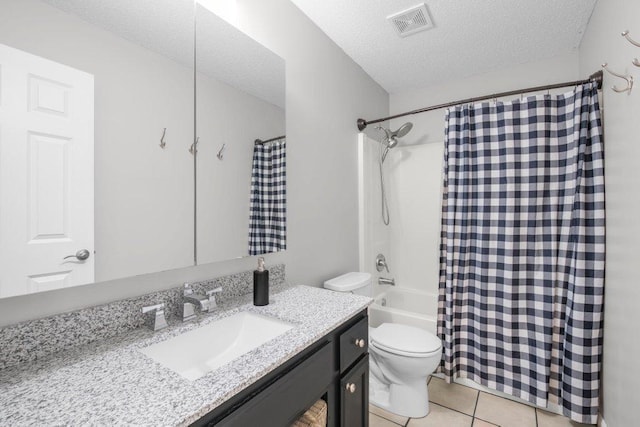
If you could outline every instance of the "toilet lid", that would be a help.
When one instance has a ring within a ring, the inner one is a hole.
[[[371,329],[370,338],[373,345],[383,350],[403,355],[412,355],[416,356],[440,351],[441,347],[441,341],[436,336],[429,332],[419,328],[402,324],[388,323],[383,323],[379,327]]]

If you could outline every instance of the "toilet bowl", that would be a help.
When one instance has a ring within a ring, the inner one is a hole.
[[[430,332],[413,326],[391,323],[384,323],[376,328],[369,327],[370,379],[369,377],[370,389],[369,395],[370,403],[398,415],[415,418],[425,417],[429,411],[429,404],[427,384],[427,378],[437,367],[442,357],[442,345],[440,340]],[[324,282],[325,288],[341,292],[351,292],[372,297],[371,275],[367,273],[359,273],[351,272]]]
[[[389,323],[385,323],[376,328],[370,328],[369,332],[370,370],[370,403],[396,414],[408,417],[419,418],[426,416],[429,411],[429,403],[427,383],[427,378],[437,367],[441,359],[442,349],[440,340],[434,335],[424,330],[412,326]]]

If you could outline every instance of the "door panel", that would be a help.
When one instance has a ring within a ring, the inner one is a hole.
[[[94,282],[94,183],[93,158],[94,84],[92,75],[67,66],[0,44],[0,297],[4,297]],[[85,261],[63,258],[81,249],[88,249],[92,255]]]

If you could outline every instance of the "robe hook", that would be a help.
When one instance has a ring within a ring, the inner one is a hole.
[[[626,30],[622,32],[621,35],[626,38],[629,42],[637,47],[640,47],[640,42],[634,41],[629,35],[629,30]]]
[[[627,88],[619,88],[616,86],[611,87],[613,91],[620,93],[625,92],[630,93],[633,87],[633,76],[629,75],[625,75],[619,74],[610,70],[607,63],[602,64],[602,68],[610,74],[614,76],[625,80],[627,84]]]
[[[635,46],[640,47],[640,43],[632,39],[629,35],[629,30],[625,30],[620,34],[624,37],[632,44]],[[640,60],[637,59],[639,58],[634,58],[632,62],[635,66],[640,67]]]
[[[223,160],[224,156],[224,151],[226,147],[226,143],[223,143],[222,147],[220,149],[217,154],[217,158],[220,160]]]
[[[193,155],[196,155],[198,151],[197,148],[197,146],[199,142],[199,137],[197,137],[194,142],[190,147],[188,151]]]
[[[162,136],[160,142],[159,146],[163,149],[165,148],[166,144],[165,138],[166,132],[166,128],[164,128]]]

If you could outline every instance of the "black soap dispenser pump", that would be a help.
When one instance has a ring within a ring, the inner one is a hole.
[[[265,268],[265,263],[263,257],[258,257],[258,266],[257,270],[254,270],[253,279],[253,290],[254,306],[264,306],[269,304],[269,272]]]

